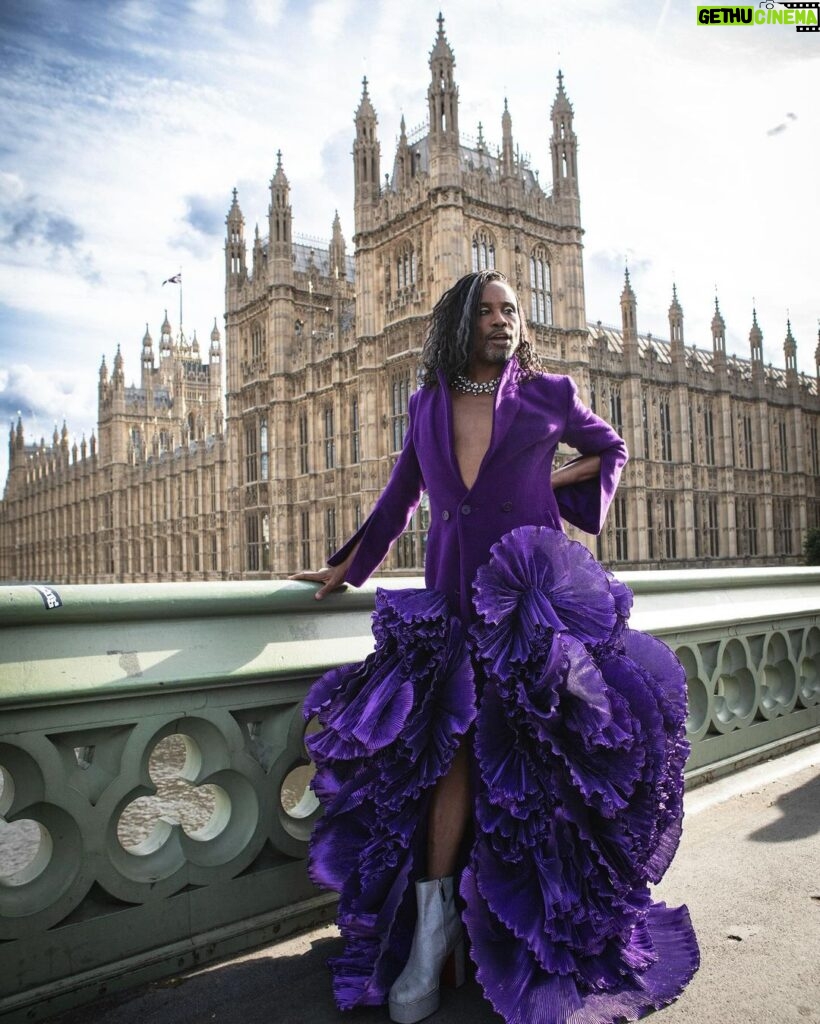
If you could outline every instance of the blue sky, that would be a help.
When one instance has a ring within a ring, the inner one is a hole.
[[[224,220],[236,186],[250,236],[257,221],[265,234],[269,183],[280,148],[290,182],[296,234],[328,239],[335,210],[351,245],[353,117],[365,73],[379,120],[383,170],[389,170],[402,113],[410,129],[425,119],[429,52],[435,37],[439,0],[144,0],[6,0],[0,7],[0,424],[22,411],[28,438],[47,436],[64,417],[77,440],[96,425],[96,369],[122,345],[128,383],[139,377],[139,348],[146,321],[156,339],[165,308],[178,320],[178,292],[160,282],[183,268],[185,329],[204,339],[223,314]],[[667,314],[674,279],[684,311],[686,343],[707,347],[716,285],[727,328],[727,348],[746,356],[753,300],[763,329],[766,360],[782,366],[787,309],[797,341],[799,369],[813,374],[820,302],[817,286],[820,205],[816,200],[820,34],[798,34],[791,26],[697,27],[694,3],[576,0],[572,4],[523,0],[455,0],[443,6],[447,36],[455,52],[461,130],[474,135],[481,120],[488,143],[499,143],[503,98],[507,96],[516,141],[549,186],[549,113],[559,66],[575,111],[582,202],[588,317],[617,325],[624,261],[628,257],[641,330],[668,337]],[[7,451],[1,444],[0,481],[6,479]]]

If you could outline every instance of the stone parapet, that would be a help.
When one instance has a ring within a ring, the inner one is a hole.
[[[311,886],[305,871],[306,841],[318,810],[308,784],[301,702],[309,681],[334,664],[362,659],[372,647],[369,618],[376,584],[330,597],[318,607],[308,583],[250,582],[0,588],[0,1001],[2,1020],[35,1020],[110,991],[226,956],[320,921],[332,914],[332,899]],[[620,576],[636,593],[632,624],[656,635],[675,648],[687,672],[690,701],[690,785],[820,736],[820,570],[806,569],[631,572]],[[380,581],[391,588],[421,585],[418,577]]]

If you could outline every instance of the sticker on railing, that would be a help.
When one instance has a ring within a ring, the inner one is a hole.
[[[62,607],[63,603],[58,593],[50,587],[42,585],[32,585],[35,590],[39,593],[47,610],[50,610]]]

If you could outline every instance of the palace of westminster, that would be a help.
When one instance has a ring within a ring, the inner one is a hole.
[[[215,323],[207,354],[164,319],[157,352],[148,328],[142,341],[140,386],[126,386],[122,353],[100,367],[97,436],[71,447],[66,426],[48,443],[27,443],[21,419],[11,426],[9,475],[0,509],[0,579],[72,583],[264,578],[318,565],[364,520],[401,449],[427,315],[438,297],[469,269],[497,267],[517,289],[545,369],[572,375],[584,400],[622,434],[632,455],[603,535],[591,541],[599,558],[614,569],[797,563],[807,529],[820,526],[820,345],[817,379],[798,374],[795,341],[787,325],[783,370],[764,365],[761,331],[753,311],[747,358],[726,354],[724,323],[716,300],[710,348],[685,345],[683,311],[673,287],[668,342],[637,331],[636,296],[626,273],[619,330],[586,320],[576,136],[561,74],[551,113],[552,190],[546,192],[513,143],[511,118],[505,100],[500,151],[460,134],[455,62],[441,19],[429,62],[428,123],[408,136],[403,119],[392,166],[383,177],[377,117],[365,83],[354,121],[354,254],[348,255],[337,215],[327,248],[294,240],[288,181],[280,156],[270,186],[268,234],[248,240],[236,190],[226,219],[226,332],[224,345]],[[423,500],[382,570],[411,573],[423,567],[427,510]],[[227,382],[226,405],[222,395],[223,355]]]

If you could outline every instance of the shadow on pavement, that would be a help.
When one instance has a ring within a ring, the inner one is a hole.
[[[810,837],[820,832],[820,815],[817,810],[820,805],[820,773],[798,788],[788,792],[777,798],[773,805],[780,810],[783,816],[750,834],[749,839],[756,842],[785,842]]]
[[[342,944],[339,938],[326,938],[313,943],[309,951],[291,956],[257,954],[251,959],[219,965],[129,991],[95,1002],[92,1007],[80,1007],[49,1019],[49,1024],[86,1024],[90,1019],[96,1024],[157,1024],[175,1021],[191,1024],[366,1024],[386,1024],[389,1019],[386,1007],[365,1008],[341,1013],[333,1000],[327,958],[341,953]],[[477,983],[471,979],[458,991],[442,988],[441,1020],[453,1024],[498,1024],[500,1019],[485,1000]]]

